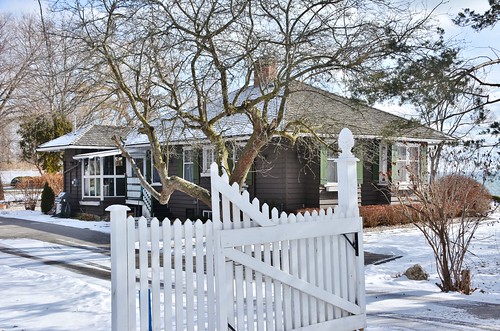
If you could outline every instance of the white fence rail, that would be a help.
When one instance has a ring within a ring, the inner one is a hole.
[[[279,214],[276,209],[270,210],[266,204],[261,206],[257,199],[250,201],[247,192],[240,193],[236,185],[230,186],[226,175],[218,176],[218,168],[214,165],[211,170],[213,222],[187,221],[183,224],[178,220],[172,223],[167,218],[161,223],[153,218],[150,223],[143,217],[137,223],[132,217],[126,218],[127,206],[112,206],[107,209],[111,212],[112,286],[112,330],[197,330],[316,330],[321,329],[352,330],[365,328],[366,322],[364,292],[364,276],[361,220],[358,213],[356,191],[356,160],[350,152],[352,136],[344,131],[339,138],[343,152],[338,160],[339,190],[339,206],[332,210],[295,215]]]

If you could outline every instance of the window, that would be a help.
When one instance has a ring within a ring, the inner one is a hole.
[[[89,197],[93,197],[100,196],[100,158],[90,158],[84,160],[83,165],[83,195]]]
[[[193,182],[194,182],[194,153],[193,149],[189,148],[184,148],[183,151],[183,178],[188,181]]]
[[[202,169],[201,176],[210,176],[210,168],[211,164],[215,161],[214,152],[214,148],[210,146],[204,146],[203,149]]]
[[[111,155],[113,156],[97,157],[84,159],[83,164],[83,197],[98,197],[121,196],[125,196],[125,166],[123,158],[124,157]]]
[[[393,159],[394,165],[393,178],[392,178],[394,182],[403,183],[409,183],[411,175],[419,175],[420,165],[420,145],[398,144],[392,147],[396,149],[397,157],[395,161]]]

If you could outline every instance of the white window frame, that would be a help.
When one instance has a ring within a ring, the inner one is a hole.
[[[379,174],[378,172],[379,183],[382,184],[386,185],[389,183],[388,168],[388,144],[382,142],[379,146]]]
[[[327,148],[326,151],[326,176],[327,181],[325,185],[324,184],[326,191],[332,192],[338,190],[338,179],[337,162],[335,161],[338,157],[338,153],[331,150],[331,149]],[[330,180],[330,174],[332,170],[333,172],[333,180]]]
[[[392,146],[397,149],[397,154],[396,152],[397,157],[396,164],[393,165],[393,169],[392,180],[397,182],[400,186],[409,185],[410,183],[410,171],[412,163],[416,163],[417,172],[417,176],[420,176],[420,171],[421,167],[420,160],[421,153],[419,144],[399,143]],[[405,148],[405,158],[400,158],[399,148]],[[410,150],[416,148],[416,159],[412,159]],[[399,169],[405,169],[405,178],[400,178]]]
[[[114,155],[109,156],[85,158],[82,164],[82,199],[89,198],[98,198],[102,201],[107,197],[124,197],[124,195],[116,195],[116,191],[117,181],[118,178],[125,178],[125,174],[121,175],[116,175],[116,158],[121,156]],[[104,175],[104,157],[113,157],[113,174]],[[105,195],[104,184],[104,179],[113,179],[113,189],[114,195]],[[95,169],[93,174],[89,173],[86,173],[86,169],[85,165],[87,161],[89,165],[93,161]],[[92,186],[94,194],[90,194],[93,191],[91,190]],[[93,179],[94,184],[90,185]],[[121,162],[125,162],[124,157]],[[86,188],[88,184],[89,186],[88,190]],[[86,195],[87,190],[89,194]]]
[[[202,155],[202,170],[200,174],[200,176],[205,177],[209,177],[210,175],[210,168],[211,164],[215,161],[215,150],[213,146],[203,146]]]
[[[102,197],[102,162],[100,157],[92,157],[90,158],[85,158],[82,164],[82,198],[101,198],[102,201]],[[94,165],[94,171],[92,174],[90,171],[90,165],[92,162]],[[86,189],[88,185],[88,190]]]
[[[195,165],[194,162],[195,155],[194,154],[194,149],[191,147],[184,147],[183,150],[182,156],[183,160],[182,165],[182,178],[191,182],[194,182],[194,171],[195,171],[194,166]],[[186,170],[186,165],[191,165],[192,167],[192,176],[193,178],[186,178],[186,173],[185,168]],[[191,154],[192,160],[187,162],[186,159],[186,155],[188,151],[192,153]]]
[[[121,175],[116,174],[117,162],[117,158],[121,158],[121,161],[125,167],[125,173],[126,171],[126,158],[122,156],[118,155],[114,155],[116,156],[111,156],[101,157],[101,168],[102,178],[101,182],[102,187],[101,189],[103,197],[123,197],[126,195],[118,195],[116,194],[117,190],[116,191],[117,185],[117,179],[125,179],[125,174]],[[104,172],[104,159],[107,157],[112,157],[113,159],[113,174],[105,175]],[[113,190],[114,194],[112,195],[107,195],[105,194],[104,179],[113,179]],[[124,189],[124,194],[126,191],[126,186]]]

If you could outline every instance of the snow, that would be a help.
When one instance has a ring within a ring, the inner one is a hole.
[[[432,253],[417,229],[410,227],[375,229],[367,229],[364,234],[364,246],[367,251],[386,254],[394,254],[402,257],[386,263],[366,266],[366,280],[368,323],[368,330],[417,330],[442,329],[453,330],[500,329],[498,306],[488,306],[488,304],[500,304],[500,284],[497,280],[500,269],[500,212],[496,212],[491,219],[481,224],[477,232],[467,260],[473,276],[472,281],[477,290],[470,296],[454,293],[441,293],[436,285],[437,277]],[[111,285],[109,281],[86,276],[55,266],[43,264],[39,261],[6,254],[0,251],[0,330],[110,330],[111,318]],[[90,262],[109,268],[109,257],[91,251],[28,239],[0,239],[0,247],[7,247],[30,252],[30,254],[42,258],[80,263]],[[109,223],[80,221],[50,217],[37,212],[21,211],[1,211],[0,217],[14,217],[109,232]],[[417,263],[421,264],[430,275],[429,281],[412,281],[401,275],[406,269]]]

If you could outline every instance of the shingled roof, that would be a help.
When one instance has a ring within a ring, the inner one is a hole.
[[[37,151],[59,151],[72,148],[85,149],[111,149],[116,148],[115,143],[111,140],[114,135],[125,138],[132,128],[115,126],[97,125],[89,125],[81,128],[77,130],[57,138],[43,144],[38,147]]]
[[[297,120],[301,120],[309,125],[319,134],[338,135],[344,126],[349,128],[355,136],[361,137],[374,138],[410,139],[419,140],[447,140],[451,138],[440,132],[422,125],[416,121],[406,119],[367,105],[360,101],[345,98],[321,89],[303,83],[295,82],[291,88],[291,93],[288,99],[285,115],[285,121],[290,122]]]
[[[344,127],[349,128],[357,138],[383,138],[397,140],[436,141],[451,140],[452,138],[440,132],[422,125],[418,121],[406,119],[367,105],[363,102],[346,98],[301,82],[292,82],[284,116],[284,124],[299,121],[306,124],[318,134],[328,136],[337,136]],[[251,135],[253,128],[246,114],[236,114],[221,119],[215,124],[214,131],[222,133],[224,137],[243,137]],[[179,129],[169,133],[170,142],[182,142],[194,140],[201,140],[205,138],[201,130]],[[248,99],[254,99],[262,95],[259,87],[251,86],[238,94],[238,99],[234,104],[239,105]],[[125,142],[128,146],[149,144],[146,135],[135,132],[130,135]],[[280,94],[269,104],[268,111],[269,120],[277,116],[281,98]],[[222,104],[220,100],[207,105],[208,119],[218,115],[222,108]],[[235,91],[228,96],[231,101],[236,95]]]

